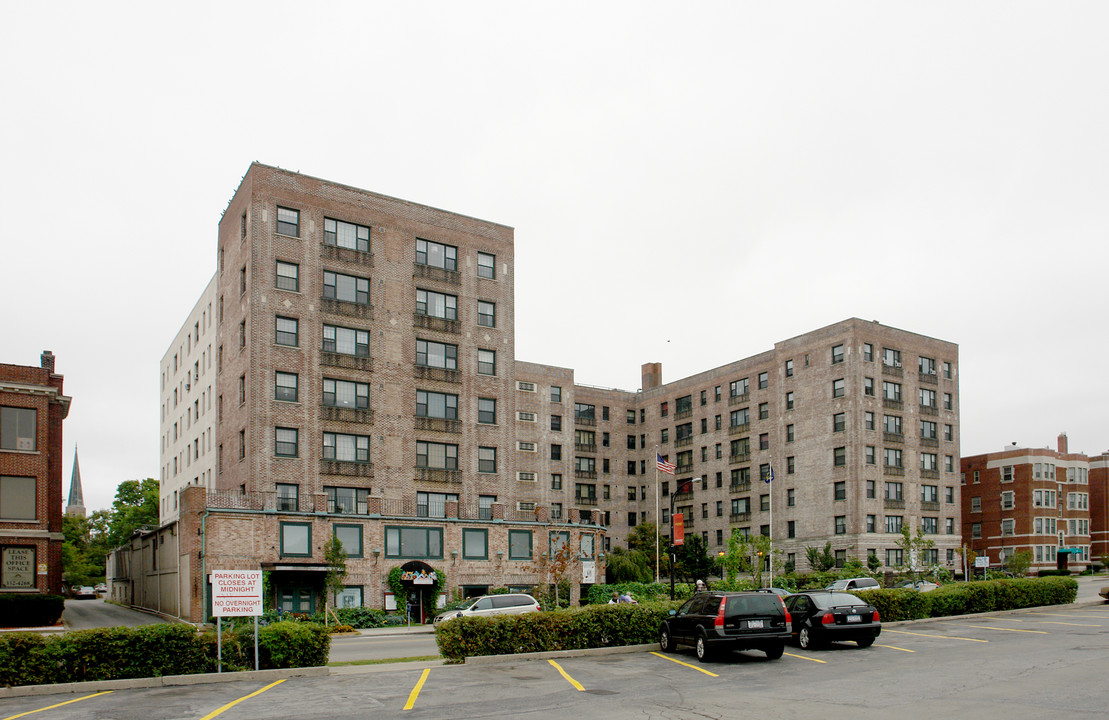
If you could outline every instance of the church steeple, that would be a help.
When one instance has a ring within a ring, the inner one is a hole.
[[[85,517],[86,511],[83,502],[83,494],[76,445],[72,467],[71,481],[67,505],[65,509],[65,514],[75,516]]]

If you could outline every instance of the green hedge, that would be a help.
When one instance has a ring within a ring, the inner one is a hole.
[[[46,636],[29,633],[0,634],[0,686],[28,685],[193,674],[217,671],[216,632],[198,632],[193,626],[182,624],[160,624],[130,628],[109,628]],[[320,666],[327,663],[330,637],[325,627],[310,623],[280,622],[260,628],[258,637],[260,669]],[[254,669],[253,632],[224,632],[223,639],[223,670],[228,671]]]
[[[441,654],[448,659],[459,661],[471,656],[508,654],[631,645],[655,642],[660,623],[680,602],[656,602],[637,604],[592,605],[568,611],[544,612],[488,617],[464,617],[441,623],[436,630],[436,638]]]
[[[1046,577],[980,581],[945,585],[932,591],[924,592],[908,589],[882,589],[856,592],[857,596],[874,605],[879,611],[881,619],[887,622],[978,613],[1031,607],[1073,603],[1077,593],[1077,581],[1068,577]]]
[[[64,597],[57,595],[33,594],[1,594],[0,599],[0,627],[43,627],[54,626],[60,622],[64,608]]]

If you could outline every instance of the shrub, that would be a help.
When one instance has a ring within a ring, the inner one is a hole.
[[[851,593],[876,607],[883,622],[888,622],[917,619],[928,617],[928,606],[927,593],[923,593],[910,589],[876,589]]]
[[[60,622],[64,608],[64,598],[59,595],[31,594],[1,594],[0,599],[0,627],[43,627],[56,625]]]
[[[1042,579],[1020,578],[1015,579],[979,581],[945,585],[929,592],[922,593],[909,589],[881,589],[855,593],[861,598],[877,607],[883,621],[896,621],[977,613],[1074,602],[1078,583],[1071,578],[1048,578]]]

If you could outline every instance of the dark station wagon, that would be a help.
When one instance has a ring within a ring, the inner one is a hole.
[[[770,660],[782,657],[785,643],[790,638],[790,617],[780,596],[772,593],[756,592],[706,592],[695,595],[661,623],[659,634],[661,649],[668,653],[680,645],[692,645],[699,660],[703,662],[710,660],[718,651],[755,649],[763,651]]]
[[[859,647],[870,647],[881,632],[880,616],[877,608],[850,593],[834,591],[807,591],[789,596],[785,601],[791,615],[792,635],[800,647],[807,649],[819,647],[833,641],[855,641]]]

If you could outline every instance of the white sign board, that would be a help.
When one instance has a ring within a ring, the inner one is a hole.
[[[582,583],[587,584],[592,584],[596,582],[596,565],[595,561],[590,560],[582,562]]]
[[[990,564],[990,560],[988,556],[979,556],[975,558],[975,568],[988,568]]]
[[[243,616],[257,616],[263,614],[262,582],[262,570],[220,570],[211,572],[213,617]]]

